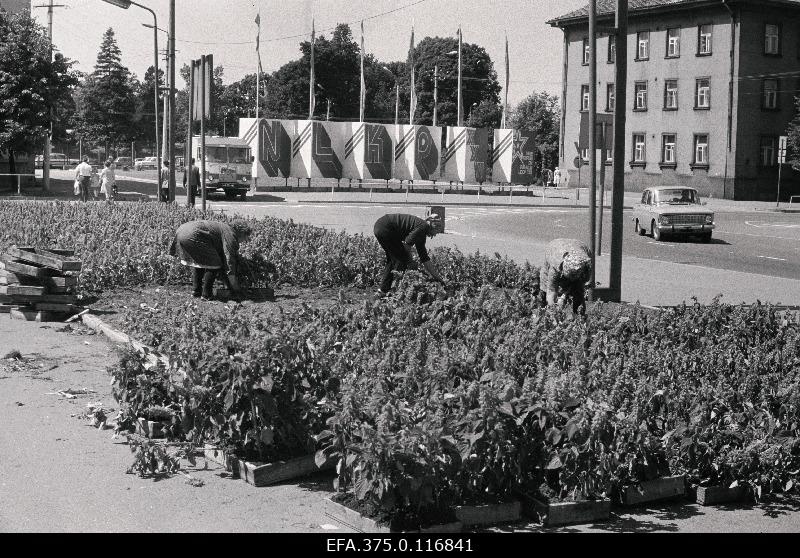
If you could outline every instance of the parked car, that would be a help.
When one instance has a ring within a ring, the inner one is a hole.
[[[145,157],[145,158],[134,163],[134,168],[138,171],[148,169],[157,169],[157,157]]]
[[[130,157],[117,157],[114,161],[115,166],[124,170],[129,170],[132,165],[132,161]]]
[[[640,235],[651,234],[655,240],[661,240],[670,235],[694,235],[698,237],[704,242],[710,242],[714,226],[714,213],[704,207],[696,189],[688,187],[674,186],[661,186],[648,188],[643,191],[640,203],[634,205],[632,217],[634,221],[635,231]]]
[[[51,153],[50,158],[50,168],[55,168],[66,169],[70,167],[70,163],[66,155],[62,153]],[[43,168],[44,160],[44,155],[36,155],[34,162],[35,168]]]

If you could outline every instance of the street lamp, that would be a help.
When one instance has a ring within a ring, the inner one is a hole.
[[[155,147],[157,163],[157,171],[160,176],[161,168],[161,159],[159,149],[158,101],[159,96],[158,77],[158,44],[157,33],[158,29],[157,22],[157,17],[154,11],[147,7],[130,0],[103,0],[107,3],[127,10],[132,5],[137,6],[151,13],[154,21],[153,25],[143,24],[147,28],[153,27],[154,32],[154,105],[155,119]],[[157,178],[157,186],[156,199],[160,198],[160,184]]]

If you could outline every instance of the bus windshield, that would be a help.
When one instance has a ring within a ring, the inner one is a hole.
[[[228,163],[250,163],[249,148],[243,147],[228,147]]]
[[[210,163],[223,163],[227,162],[226,155],[226,148],[223,146],[206,146],[206,161]]]

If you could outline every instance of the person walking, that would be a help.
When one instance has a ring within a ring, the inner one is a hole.
[[[573,313],[585,314],[585,290],[586,284],[591,278],[591,252],[587,245],[577,239],[559,238],[551,241],[546,248],[544,265],[542,269],[543,275],[541,286],[545,291],[547,304],[563,306],[568,298],[572,299]]]
[[[375,222],[373,233],[386,254],[386,264],[381,280],[378,293],[381,297],[389,292],[392,284],[394,271],[402,272],[406,270],[412,262],[411,248],[415,247],[424,271],[433,279],[448,288],[445,282],[435,269],[428,255],[426,247],[426,238],[435,236],[439,231],[430,223],[438,218],[438,214],[431,214],[425,219],[409,214],[386,214]]]
[[[159,183],[160,201],[165,202],[169,202],[169,170],[170,162],[165,160],[163,163],[163,167],[160,172],[159,179]]]
[[[553,172],[553,182],[555,187],[559,189],[561,182],[561,172],[559,167],[556,167]]]
[[[82,202],[88,202],[89,190],[93,172],[92,166],[88,162],[88,156],[84,156],[81,163],[76,167],[75,172],[76,170],[75,178],[79,183],[80,197]]]
[[[187,206],[191,207],[195,207],[195,200],[199,190],[200,184],[200,172],[195,163],[195,158],[191,158],[189,167],[185,170],[183,178],[183,184],[187,191]],[[187,176],[188,178],[188,186],[187,183]]]
[[[104,163],[104,167],[101,171],[99,176],[100,182],[100,193],[105,194],[106,201],[109,201],[115,198],[116,189],[114,163],[110,160],[108,160]]]
[[[182,224],[178,229],[169,250],[169,254],[180,259],[181,264],[193,268],[193,288],[192,295],[207,300],[213,299],[213,286],[215,279],[219,278],[231,293],[233,299],[241,300],[242,290],[238,280],[238,276],[243,266],[238,253],[240,244],[249,240],[252,230],[246,220],[236,219],[229,223],[209,220],[196,220]]]

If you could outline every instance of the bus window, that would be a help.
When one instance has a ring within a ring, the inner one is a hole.
[[[223,146],[206,146],[206,161],[210,163],[226,163],[226,148]]]
[[[250,163],[249,148],[243,147],[228,147],[228,163]]]

